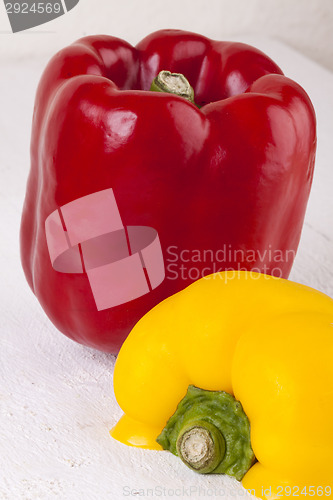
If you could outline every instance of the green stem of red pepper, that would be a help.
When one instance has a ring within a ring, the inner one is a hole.
[[[194,101],[194,90],[185,76],[179,73],[172,73],[169,71],[163,70],[159,72],[159,73],[153,81],[150,90],[150,91],[171,93],[182,97],[187,100],[196,105]]]

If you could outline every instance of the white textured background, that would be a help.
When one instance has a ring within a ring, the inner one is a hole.
[[[80,0],[78,5],[67,14],[53,21],[25,32],[15,34],[11,33],[3,2],[0,2],[0,59],[24,56],[43,53],[49,55],[65,45],[84,35],[100,33],[121,37],[134,44],[147,34],[157,29],[166,28],[180,28],[195,31],[210,37],[223,40],[230,36],[245,35],[261,35],[273,37],[284,42],[333,71],[333,0],[151,0]]]

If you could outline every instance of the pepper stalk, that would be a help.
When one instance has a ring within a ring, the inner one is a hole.
[[[172,73],[166,70],[162,70],[154,79],[150,87],[150,91],[171,93],[182,97],[195,105],[194,96],[194,91],[192,87],[187,79],[183,74],[179,73]]]
[[[165,449],[180,457],[183,462],[190,468],[200,473],[219,473],[226,474],[241,480],[252,465],[255,459],[250,440],[250,424],[240,402],[231,395],[222,391],[208,391],[190,385],[186,394],[179,404],[176,411],[168,421],[165,427],[157,439],[158,443]]]

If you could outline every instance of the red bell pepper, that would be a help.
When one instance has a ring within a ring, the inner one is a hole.
[[[56,54],[46,68],[37,91],[33,121],[31,149],[31,166],[21,224],[21,255],[26,278],[46,313],[60,331],[76,341],[116,354],[132,326],[153,306],[203,275],[228,268],[247,269],[288,277],[299,241],[313,174],[316,144],[315,114],[308,96],[300,86],[286,77],[272,60],[255,48],[239,43],[213,41],[196,34],[175,30],[155,32],[133,47],[124,41],[110,36],[87,36]],[[195,105],[176,94],[149,91],[153,80],[162,69],[183,74],[193,86]]]

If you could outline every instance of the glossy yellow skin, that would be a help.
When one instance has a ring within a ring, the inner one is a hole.
[[[333,300],[320,292],[289,281],[255,273],[230,271],[209,276],[194,283],[181,292],[163,301],[138,322],[123,345],[117,360],[114,373],[114,387],[117,400],[125,414],[110,434],[125,444],[153,449],[161,449],[155,440],[191,384],[206,390],[222,390],[233,394],[242,404],[251,424],[251,443],[258,461],[243,478],[243,485],[259,498],[282,498],[295,496],[299,487],[298,496],[325,497],[325,488],[333,484]],[[289,488],[295,488],[289,495]]]

